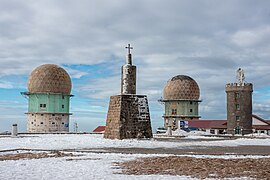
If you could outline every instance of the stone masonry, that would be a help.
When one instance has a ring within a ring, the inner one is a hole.
[[[147,96],[145,95],[136,95],[136,66],[132,64],[132,56],[130,52],[132,48],[129,43],[127,47],[128,51],[126,60],[126,64],[122,66],[121,90],[121,95],[111,96],[107,117],[104,138],[115,139],[141,138],[152,138],[152,133],[148,103]]]
[[[241,84],[237,83],[230,83],[226,85],[227,101],[227,133],[230,134],[248,134],[252,133],[252,99],[253,85],[250,83]]]
[[[121,94],[136,94],[136,66],[130,64],[126,64],[122,66],[122,73],[121,90]]]
[[[115,96],[111,96],[110,101],[109,109],[108,111],[105,132],[104,137],[111,139],[116,139],[139,138],[151,138],[152,134],[149,109],[148,104],[147,96],[143,95],[117,95]]]

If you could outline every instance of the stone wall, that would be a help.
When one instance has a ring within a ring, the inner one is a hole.
[[[69,114],[61,114],[43,113],[45,114],[39,113],[28,113],[27,116],[28,120],[27,125],[27,132],[32,133],[41,132],[39,133],[44,133],[49,132],[47,133],[54,132],[68,132],[69,130]]]
[[[253,87],[251,83],[245,84],[231,83],[226,85],[227,101],[227,133],[230,134],[236,134],[234,133],[243,134],[247,134],[252,133],[252,95]]]
[[[107,117],[105,132],[104,137],[111,139],[118,139],[139,138],[152,138],[152,133],[148,103],[147,96],[143,95],[118,95],[116,96],[111,96],[110,101]]]

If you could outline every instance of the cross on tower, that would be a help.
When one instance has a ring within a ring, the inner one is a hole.
[[[134,48],[130,46],[130,45],[129,43],[127,47],[124,47],[128,49],[128,54],[131,54],[130,50]]]

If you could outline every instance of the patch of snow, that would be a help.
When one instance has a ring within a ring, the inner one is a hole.
[[[159,154],[132,154],[110,153],[99,153],[87,152],[81,153],[75,152],[85,156],[73,157],[43,158],[44,159],[24,159],[18,160],[0,161],[0,179],[48,179],[52,180],[57,179],[109,179],[193,179],[185,176],[151,175],[129,175],[119,174],[121,170],[116,167],[114,163],[131,160],[142,157],[167,156],[171,156],[171,154],[157,155]],[[197,146],[220,146],[259,145],[270,146],[270,138],[260,139],[253,138],[249,139],[243,138],[232,140],[202,141],[181,141],[181,139],[172,142],[168,141],[159,141],[151,139],[144,139],[140,140],[136,139],[116,140],[104,139],[103,135],[91,134],[84,135],[70,134],[46,134],[44,135],[27,136],[22,138],[12,138],[10,137],[0,138],[0,150],[23,149],[58,150],[69,149],[72,153],[72,149],[103,148],[157,148],[161,147],[165,148],[177,148]],[[250,156],[228,155],[219,156],[209,155],[183,155],[198,158],[226,158],[230,159],[235,158],[267,158],[270,156]],[[11,151],[14,153],[21,153],[27,151]],[[0,155],[10,154],[11,152],[2,152]],[[204,136],[195,136],[192,137],[202,138]],[[66,159],[73,159],[70,161]]]
[[[36,149],[51,150],[74,149],[101,148],[165,148],[183,148],[195,146],[230,146],[249,145],[253,145],[270,146],[270,138],[261,139],[251,138],[250,139],[244,138],[235,139],[231,140],[226,139],[222,139],[214,141],[183,141],[180,139],[177,141],[160,141],[152,139],[132,139],[116,140],[107,139],[103,138],[103,135],[97,134],[59,134],[46,134],[44,135],[29,136],[22,138],[0,138],[0,150],[19,149]],[[193,136],[193,138],[199,138],[197,139],[203,138],[203,136]],[[191,135],[187,137],[192,138]],[[206,138],[212,138],[210,137],[204,137]]]
[[[243,136],[254,137],[263,137],[270,138],[270,136],[266,134],[262,133],[255,133],[251,134],[248,134]]]
[[[199,136],[208,135],[212,135],[210,133],[203,131],[191,131],[187,134],[190,136]]]
[[[179,129],[177,129],[174,131],[172,131],[172,135],[177,136],[187,136],[189,133],[185,131],[178,128]]]
[[[141,179],[145,180],[150,179],[156,180],[157,179],[193,179],[186,176],[154,175],[130,175],[118,174],[122,171],[116,167],[115,162],[121,162],[135,159],[141,157],[152,157],[149,155],[142,155],[134,154],[136,155],[126,154],[116,154],[112,153],[108,154],[100,153],[83,153],[84,156],[74,157],[49,158],[39,159],[26,159],[14,161],[0,161],[0,179],[10,180],[13,179],[20,179],[35,180],[33,179],[51,180],[66,179],[70,180],[101,179]],[[71,161],[67,161],[67,159],[72,159]]]

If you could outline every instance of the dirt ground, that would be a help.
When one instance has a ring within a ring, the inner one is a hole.
[[[134,154],[164,154],[171,155],[168,157],[163,157],[143,158],[121,163],[116,163],[116,168],[121,168],[123,174],[133,174],[138,175],[147,174],[180,175],[189,176],[201,179],[206,178],[227,178],[248,177],[258,179],[269,179],[270,175],[270,146],[245,146],[225,147],[193,146],[188,147],[174,148],[102,148],[80,149],[68,149],[60,151],[52,150],[49,152],[43,152],[47,150],[27,149],[5,150],[3,153],[8,153],[10,150],[10,154],[6,154],[0,155],[0,161],[8,160],[31,159],[71,156],[71,158],[66,161],[90,160],[89,158],[73,159],[72,156],[76,156],[72,152],[99,153],[111,153]],[[230,159],[208,158],[198,158],[181,156],[181,157],[174,155],[230,155],[228,154],[237,155],[255,155],[266,156],[265,158],[255,159],[246,158],[240,159]],[[37,151],[34,154],[33,151]]]
[[[207,146],[190,146],[192,147],[174,148],[108,148],[98,149],[100,150],[104,150],[110,152],[117,153],[138,154],[173,154],[178,155],[189,154],[202,155],[226,155],[230,154],[245,155],[270,155],[270,146],[241,146],[229,147],[211,146],[213,147]],[[92,149],[95,153],[99,150],[97,149]]]
[[[149,175],[153,174],[172,175],[181,175],[188,176],[201,179],[208,178],[228,178],[247,177],[259,179],[268,179],[270,176],[270,158],[258,159],[251,159],[247,158],[241,159],[231,159],[205,158],[183,157],[172,156],[168,157],[160,157],[146,158],[142,158],[132,161],[117,163],[118,166],[123,170],[123,174],[136,175]]]
[[[54,152],[47,153],[47,152],[36,153],[32,153],[28,152],[22,153],[10,154],[0,155],[0,161],[11,160],[28,159],[37,159],[44,158],[57,157],[74,156],[72,153],[65,153],[58,151],[56,151]]]

